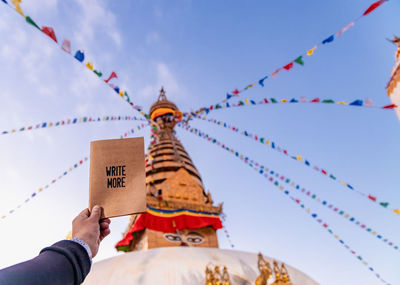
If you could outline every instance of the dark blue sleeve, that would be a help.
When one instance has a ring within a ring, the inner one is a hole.
[[[9,285],[19,285],[23,284],[38,285],[52,285],[57,284],[64,285],[77,285],[82,283],[90,270],[91,262],[86,250],[79,244],[68,240],[64,240],[56,243],[49,247],[43,249],[38,256],[28,261],[0,270],[0,284]]]

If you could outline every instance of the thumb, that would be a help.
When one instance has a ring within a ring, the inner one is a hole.
[[[98,221],[100,220],[102,213],[102,208],[100,206],[96,205],[95,205],[92,210],[91,214],[89,218],[90,219]]]

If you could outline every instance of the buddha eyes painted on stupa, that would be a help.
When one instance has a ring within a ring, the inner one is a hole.
[[[182,241],[188,244],[199,244],[203,242],[204,240],[203,235],[202,237],[199,233],[193,232],[186,233],[188,234],[181,233],[181,235],[179,235],[175,233],[166,233],[163,235],[165,239],[166,239],[171,242],[182,242]]]

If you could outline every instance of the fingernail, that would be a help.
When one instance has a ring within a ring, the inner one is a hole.
[[[96,205],[93,207],[93,211],[99,211],[100,210],[100,206]]]

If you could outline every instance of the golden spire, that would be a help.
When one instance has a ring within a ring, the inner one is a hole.
[[[281,266],[281,272],[282,278],[282,282],[289,285],[293,284],[291,283],[289,275],[284,263],[282,263]]]
[[[262,254],[260,252],[258,255],[258,268],[260,272],[260,274],[255,281],[255,285],[266,285],[268,281],[268,279],[272,277],[272,272],[270,263],[264,259]]]

